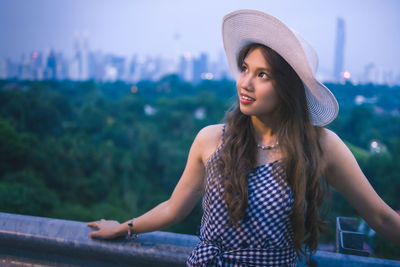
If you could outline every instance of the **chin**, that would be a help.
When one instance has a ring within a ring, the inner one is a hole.
[[[240,105],[240,111],[245,115],[249,116],[264,117],[266,116],[269,117],[275,116],[274,111],[262,110],[262,111],[254,109],[249,108],[245,106]]]
[[[245,115],[251,116],[252,115],[256,115],[248,109],[249,108],[243,107],[241,104],[240,107],[240,111]]]

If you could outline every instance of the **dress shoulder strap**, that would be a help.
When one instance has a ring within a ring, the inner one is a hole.
[[[221,142],[221,146],[223,146],[224,145],[225,133],[226,124],[224,123],[222,127],[222,133]]]

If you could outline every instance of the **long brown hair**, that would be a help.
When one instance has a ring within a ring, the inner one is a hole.
[[[245,46],[240,52],[237,63],[239,68],[242,68],[243,61],[249,52],[261,47],[262,54],[272,69],[271,78],[279,98],[278,110],[280,125],[277,135],[282,155],[282,162],[285,174],[285,178],[292,191],[294,198],[291,217],[291,221],[294,232],[294,246],[298,255],[311,253],[316,250],[320,233],[326,230],[327,223],[321,220],[320,209],[325,199],[328,188],[321,178],[323,170],[322,157],[323,152],[319,140],[323,128],[311,124],[306,101],[305,89],[301,80],[293,69],[280,55],[270,48],[261,44],[252,44]],[[254,136],[254,131],[250,116],[243,114],[240,110],[237,101],[232,109],[226,113],[226,123],[225,142],[218,165],[222,175],[225,192],[224,197],[227,205],[230,222],[236,225],[243,216],[248,206],[248,176],[256,162],[256,142]],[[304,242],[305,248],[301,247]]]

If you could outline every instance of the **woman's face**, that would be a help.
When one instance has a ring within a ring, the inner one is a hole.
[[[265,59],[261,51],[261,48],[257,48],[248,53],[241,68],[241,74],[236,83],[240,105],[241,112],[247,115],[260,117],[260,119],[265,116],[272,115],[278,104],[278,96],[270,75],[271,71],[271,68]]]

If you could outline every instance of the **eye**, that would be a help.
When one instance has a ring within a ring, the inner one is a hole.
[[[261,72],[260,71],[259,76],[266,79],[269,79],[268,73],[267,75],[265,72]]]
[[[247,69],[245,65],[242,65],[240,69],[241,71],[242,72],[246,70]]]

